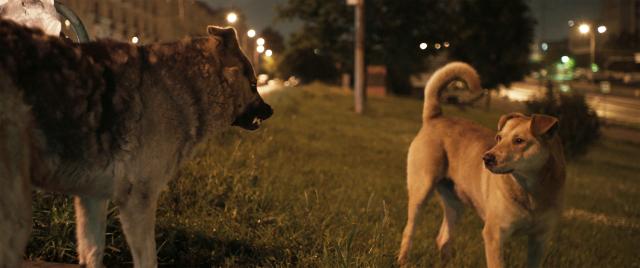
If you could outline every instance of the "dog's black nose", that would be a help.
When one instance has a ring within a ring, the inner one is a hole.
[[[491,153],[485,153],[483,157],[482,158],[485,164],[485,166],[490,167],[496,166],[497,162],[495,155]]]

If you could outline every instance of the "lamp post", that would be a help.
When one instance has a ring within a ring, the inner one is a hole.
[[[245,50],[248,55],[251,51],[254,51],[253,55],[254,54],[255,54],[255,49],[253,49],[253,46],[249,44],[248,40],[249,40],[253,39],[256,35],[256,31],[253,29],[249,29],[247,32],[247,36],[248,38],[246,43],[245,41]],[[252,64],[255,65],[256,63],[255,59],[255,55],[254,56],[250,58]]]
[[[256,48],[254,51],[254,66],[256,74],[259,74],[260,68],[260,54],[264,53],[265,51],[265,44],[266,42],[264,38],[258,38],[256,41]]]
[[[595,31],[591,29],[592,27],[590,24],[584,23],[578,27],[579,32],[582,34],[588,34],[590,39],[590,59],[591,67],[593,70],[593,66],[595,66],[596,35]],[[600,35],[601,34],[605,33],[607,29],[605,25],[601,25],[597,27],[597,31]]]

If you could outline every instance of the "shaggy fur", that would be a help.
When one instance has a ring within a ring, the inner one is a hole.
[[[543,261],[544,245],[560,218],[562,206],[562,195],[565,176],[565,163],[559,138],[556,131],[558,120],[550,116],[534,115],[530,117],[515,113],[503,116],[498,123],[498,133],[467,120],[442,116],[438,98],[444,87],[453,79],[464,79],[472,90],[481,91],[479,77],[472,67],[464,63],[456,62],[447,65],[436,72],[426,85],[422,127],[409,148],[407,166],[408,216],[397,261],[402,265],[406,264],[419,208],[435,189],[440,198],[444,216],[436,241],[438,248],[444,257],[452,253],[451,241],[456,223],[462,212],[463,204],[469,204],[485,222],[483,233],[487,263],[489,267],[503,267],[502,248],[503,242],[516,233],[529,235],[528,267],[539,267]]]
[[[10,77],[18,93],[23,95],[23,101],[15,105],[30,107],[34,125],[27,128],[27,137],[35,138],[18,143],[29,149],[30,160],[28,164],[29,178],[34,185],[43,189],[77,195],[75,202],[78,231],[78,248],[80,263],[92,267],[102,266],[107,199],[111,199],[120,208],[122,224],[136,267],[152,267],[156,265],[154,229],[156,200],[161,190],[174,175],[182,162],[189,157],[193,147],[213,131],[233,124],[248,129],[257,129],[261,121],[271,116],[272,110],[259,96],[255,87],[256,79],[251,65],[238,46],[235,30],[209,26],[209,36],[172,43],[139,46],[107,40],[81,44],[74,44],[56,37],[44,35],[41,31],[22,27],[10,21],[0,19],[0,74]],[[0,161],[14,161],[5,151],[0,151]],[[0,91],[2,100],[15,89],[4,85],[7,90]],[[11,114],[13,108],[1,113]]]

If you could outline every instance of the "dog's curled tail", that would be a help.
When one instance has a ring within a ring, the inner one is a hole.
[[[423,113],[423,121],[427,121],[428,119],[440,116],[442,112],[439,99],[442,92],[449,83],[455,80],[463,80],[471,91],[482,91],[480,79],[475,69],[468,64],[463,62],[452,62],[437,70],[432,76],[431,76],[426,85],[424,94],[425,94]]]

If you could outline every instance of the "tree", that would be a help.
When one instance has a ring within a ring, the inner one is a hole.
[[[332,55],[325,53],[316,45],[316,41],[311,39],[307,39],[306,35],[296,34],[292,34],[289,44],[296,44],[295,46],[291,45],[286,49],[282,55],[278,57],[278,68],[277,72],[279,76],[285,78],[293,75],[298,77],[304,82],[310,82],[315,80],[335,82],[339,74],[335,64],[335,61]]]
[[[410,92],[409,76],[424,69],[424,60],[427,55],[418,49],[419,41],[439,40],[446,32],[447,21],[426,19],[430,17],[437,17],[447,13],[446,1],[431,0],[409,1],[381,0],[379,1],[367,1],[365,13],[366,21],[366,44],[367,64],[381,64],[387,66],[388,78],[388,87],[396,93],[405,94]],[[348,6],[342,1],[302,0],[290,0],[284,5],[279,7],[279,14],[281,18],[290,19],[298,19],[303,21],[303,28],[297,33],[308,43],[312,43],[324,56],[333,61],[340,67],[339,72],[351,72],[353,67],[353,8]],[[300,45],[290,41],[290,48],[296,50]]]
[[[266,47],[271,50],[276,54],[284,52],[285,48],[285,43],[284,38],[281,33],[269,26],[269,27],[264,28],[260,34],[260,36],[266,40]]]
[[[529,45],[532,39],[534,22],[524,0],[454,0],[450,1],[430,0],[402,1],[392,0],[367,0],[365,13],[366,19],[366,54],[367,64],[381,64],[386,66],[388,88],[398,94],[407,94],[412,91],[409,81],[410,75],[425,71],[427,58],[446,49],[422,51],[418,47],[421,42],[427,42],[432,48],[435,43],[449,42],[452,46],[450,52],[453,58],[467,61],[477,67],[486,87],[494,87],[500,84],[507,84],[522,77],[528,70]],[[338,72],[351,72],[353,64],[353,9],[341,1],[307,0],[289,0],[279,8],[279,17],[286,19],[300,19],[303,23],[303,27],[289,43],[291,49],[296,50],[306,46],[318,49],[325,58],[334,62],[340,67]],[[293,40],[304,41],[303,44],[293,42]]]
[[[499,84],[508,85],[514,81],[522,79],[529,70],[530,45],[533,41],[535,21],[525,0],[461,0],[459,7],[455,32],[456,34],[450,52],[450,58],[465,61],[476,67],[482,79],[484,88],[496,88]]]

